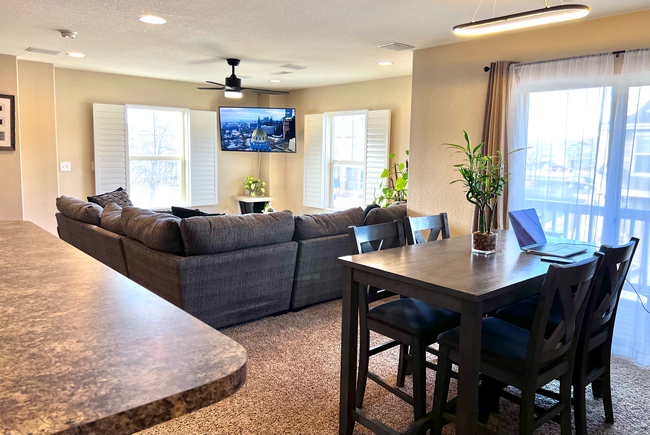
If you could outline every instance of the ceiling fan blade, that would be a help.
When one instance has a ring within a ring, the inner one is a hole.
[[[226,86],[224,85],[216,82],[210,81],[206,81],[206,83],[207,83],[219,86]]]
[[[223,90],[226,88],[222,87],[197,87],[198,90]]]
[[[286,95],[290,94],[289,92],[281,91],[267,90],[263,89],[249,88],[242,87],[240,92],[251,92],[268,94],[275,95]]]

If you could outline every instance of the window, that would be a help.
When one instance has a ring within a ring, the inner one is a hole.
[[[365,156],[366,114],[331,115],[331,152],[330,175],[330,208],[337,209],[346,209],[365,205]]]
[[[127,107],[129,175],[129,193],[134,203],[146,208],[166,207],[186,204],[185,159],[185,126],[186,112],[182,110],[167,110]]]

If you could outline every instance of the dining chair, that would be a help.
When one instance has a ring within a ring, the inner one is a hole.
[[[614,326],[619,301],[639,240],[633,237],[628,243],[617,247],[601,246],[600,251],[604,255],[592,296],[594,300],[586,314],[577,353],[573,378],[574,394],[574,410],[576,430],[577,435],[586,435],[586,387],[591,383],[594,396],[603,398],[606,423],[614,423],[611,387],[611,351]],[[525,300],[499,310],[495,316],[530,331],[537,297],[534,296]],[[550,324],[556,323],[560,320],[555,306],[550,316]],[[552,392],[542,391],[542,395],[557,398]]]
[[[532,327],[530,331],[495,317],[489,317],[482,320],[482,331],[480,373],[503,384],[513,386],[521,391],[521,398],[504,391],[501,396],[520,404],[520,434],[531,435],[535,430],[559,414],[562,435],[571,435],[571,392],[573,369],[583,319],[597,275],[603,254],[597,252],[594,256],[574,264],[562,266],[555,264],[550,265],[540,292]],[[447,400],[452,362],[459,363],[460,327],[441,334],[438,338],[440,348],[432,418],[432,434],[440,435],[445,421],[455,421],[455,415],[449,412],[450,404]],[[543,386],[556,379],[560,381],[559,402],[547,410],[535,406],[535,395]],[[561,320],[549,338],[544,338],[553,304],[557,301]]]
[[[415,422],[426,415],[426,347],[436,342],[436,337],[442,332],[459,325],[460,318],[457,313],[412,299],[405,298],[389,301],[371,308],[369,304],[395,294],[360,283],[359,290],[360,344],[359,359],[359,367],[356,397],[356,408],[362,408],[367,381],[370,379],[414,407],[414,416]],[[361,227],[348,227],[352,254],[360,254],[405,246],[402,221],[393,222]],[[398,345],[400,346],[400,359],[398,371],[398,380],[406,370],[407,351],[410,347],[410,358],[413,376],[413,396],[391,385],[368,369],[370,357]],[[370,330],[392,339],[387,342],[370,348]]]
[[[442,214],[419,217],[414,217],[408,216],[403,218],[404,225],[407,242],[409,245],[413,245],[438,240],[439,237],[446,239],[450,238],[450,234],[447,213],[440,213]],[[426,240],[421,232],[427,230],[430,230],[428,238]]]

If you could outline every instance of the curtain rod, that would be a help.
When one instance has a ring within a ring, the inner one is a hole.
[[[610,53],[616,55],[616,57],[619,57],[619,55],[624,53],[627,51],[636,51],[634,50],[621,50],[617,51],[614,51]],[[553,59],[555,60],[550,60],[537,62],[533,62],[531,63],[536,63],[551,62],[559,60],[564,60],[562,59]],[[490,66],[486,66],[483,68],[484,72],[489,72],[490,70]],[[584,57],[593,56],[591,55],[587,55],[583,56],[575,56],[578,57]],[[571,58],[567,58],[565,59],[569,59]],[[604,54],[606,53],[601,53]]]

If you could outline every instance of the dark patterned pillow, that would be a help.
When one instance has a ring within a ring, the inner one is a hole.
[[[222,216],[223,214],[218,213],[214,214],[210,214],[202,211],[198,209],[192,209],[183,207],[173,206],[172,205],[171,210],[172,214],[180,218],[188,218],[198,216]]]
[[[87,196],[88,201],[97,204],[101,206],[102,208],[111,203],[114,203],[123,208],[128,206],[132,207],[133,205],[129,198],[128,193],[121,187],[116,190],[111,192],[110,192],[94,196]]]

